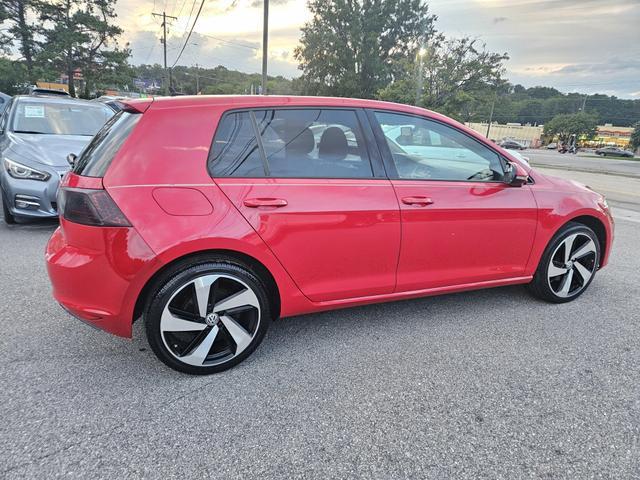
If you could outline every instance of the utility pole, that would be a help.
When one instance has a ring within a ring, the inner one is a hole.
[[[199,95],[200,88],[199,87],[199,78],[198,69],[198,65],[196,62],[195,66],[196,86],[196,95]]]
[[[268,27],[269,5],[269,0],[263,0],[263,47],[262,70],[262,94],[265,95],[267,94],[267,66],[268,44]]]
[[[167,66],[167,21],[166,23],[167,18],[174,20],[177,20],[177,17],[166,15],[165,10],[161,13],[152,13],[153,16],[162,17],[163,37],[161,43],[163,44],[164,62],[165,83],[164,88],[165,95],[169,95],[169,91],[171,83],[171,73]]]

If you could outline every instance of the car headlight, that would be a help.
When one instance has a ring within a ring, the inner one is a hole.
[[[27,179],[43,181],[47,181],[51,176],[49,173],[38,170],[19,163],[9,159],[5,157],[4,162],[5,168],[11,177],[18,179]]]

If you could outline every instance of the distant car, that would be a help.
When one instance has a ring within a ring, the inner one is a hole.
[[[69,93],[64,90],[41,88],[35,87],[30,89],[29,94],[32,95],[50,95],[55,96],[70,97]]]
[[[57,216],[56,192],[61,178],[70,168],[67,157],[70,153],[79,154],[108,119],[113,116],[113,111],[104,105],[65,97],[23,95],[14,97],[0,118],[0,191],[5,223],[12,224],[19,218],[44,218]]]
[[[549,143],[546,147],[546,149],[554,150],[557,149],[557,143]]]
[[[104,96],[95,99],[92,101],[102,103],[108,106],[116,113],[122,110],[122,104],[119,102],[127,97]]]
[[[602,156],[618,156],[631,158],[635,157],[633,152],[616,147],[605,147],[596,150],[595,153]]]
[[[511,155],[515,157],[529,167],[530,165],[529,161],[529,157],[523,156],[519,151],[510,149],[506,149]]]
[[[525,146],[513,140],[505,140],[499,143],[499,145],[503,148],[513,150],[525,150],[526,148]]]

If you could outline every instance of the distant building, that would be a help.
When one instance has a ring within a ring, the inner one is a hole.
[[[543,125],[536,126],[528,125],[522,125],[518,123],[510,123],[504,124],[492,123],[489,133],[489,138],[497,142],[506,139],[514,140],[530,148],[536,148],[542,145]],[[625,148],[629,146],[631,135],[633,131],[633,127],[619,127],[608,124],[597,127],[597,134],[592,140],[580,142],[585,146],[590,147],[614,146]],[[488,123],[479,123],[471,122],[466,125],[486,137]]]
[[[611,124],[606,124],[602,126],[598,126],[596,135],[593,140],[583,142],[588,146],[594,147],[609,146],[615,146],[623,148],[627,148],[630,143],[633,127],[622,127],[614,126]]]
[[[541,146],[541,139],[543,131],[543,126],[524,125],[517,123],[510,123],[504,124],[492,123],[489,132],[489,138],[497,142],[507,139],[514,140],[523,145],[530,148],[536,148]],[[486,137],[488,124],[471,122],[466,125]]]

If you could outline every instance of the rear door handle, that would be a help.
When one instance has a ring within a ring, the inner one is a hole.
[[[283,207],[288,205],[288,203],[285,199],[275,198],[248,198],[243,201],[244,205],[251,208],[268,207]]]
[[[422,196],[411,196],[402,198],[402,202],[407,205],[425,206],[430,205],[434,203],[430,197]]]

